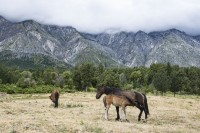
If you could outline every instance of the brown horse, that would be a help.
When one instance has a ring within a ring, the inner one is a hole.
[[[116,107],[122,107],[123,112],[124,112],[126,122],[127,121],[128,121],[126,117],[126,106],[136,106],[136,103],[134,104],[128,100],[125,96],[119,96],[111,94],[104,96],[103,101],[105,109],[105,119],[108,120],[108,111],[110,107],[111,103],[112,104]]]
[[[146,95],[138,92],[129,90],[130,91],[122,91],[122,90],[118,88],[114,88],[102,86],[97,89],[96,99],[98,99],[104,94],[114,96],[112,95],[117,96],[118,96],[118,100],[121,96],[122,100],[119,100],[119,102],[124,101],[124,99],[126,99],[125,101],[127,102],[126,104],[122,106],[122,105],[120,106],[116,104],[113,105],[116,105],[117,116],[116,120],[119,120],[120,119],[119,112],[119,107],[122,107],[123,110],[123,106],[136,106],[140,111],[139,115],[138,116],[138,121],[142,120],[141,119],[142,112],[144,111],[145,115],[145,119],[147,119],[147,116],[149,113],[148,105]]]
[[[58,102],[59,96],[60,94],[58,90],[53,90],[55,91],[52,91],[51,95],[49,97],[55,105],[53,106],[56,108],[58,108]]]

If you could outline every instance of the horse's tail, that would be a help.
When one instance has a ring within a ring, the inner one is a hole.
[[[143,94],[144,98],[144,102],[146,110],[148,115],[150,115],[148,107],[147,98],[145,94]]]

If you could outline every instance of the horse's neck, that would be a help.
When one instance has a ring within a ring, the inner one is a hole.
[[[108,87],[106,87],[105,92],[106,95],[111,94],[117,95],[121,95],[122,91],[119,89],[112,88]]]
[[[111,94],[113,94],[113,88],[107,87],[105,89],[105,93],[106,95]]]

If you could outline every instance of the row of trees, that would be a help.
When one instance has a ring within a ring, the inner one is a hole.
[[[51,69],[50,68],[43,70],[24,70],[10,69],[0,64],[0,84],[15,84],[19,87],[26,89],[36,86],[41,85],[49,85],[58,86],[63,89],[74,90],[80,90],[78,91],[86,90],[91,87],[96,88],[99,84],[103,84],[109,86],[120,87],[124,89],[139,89],[145,91],[158,92],[165,93],[166,91],[170,91],[174,93],[174,96],[178,92],[182,93],[195,94],[200,94],[200,68],[194,67],[190,67],[186,68],[184,67],[180,67],[176,65],[172,66],[168,63],[169,64],[152,64],[149,69],[145,67],[123,68],[106,68],[101,64],[97,66],[91,63],[84,63],[72,69],[68,70],[59,70],[55,68]]]

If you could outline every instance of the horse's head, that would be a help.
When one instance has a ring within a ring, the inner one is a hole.
[[[103,94],[105,93],[105,87],[103,86],[99,86],[101,87],[98,87],[96,95],[96,99],[99,99],[102,95]]]

